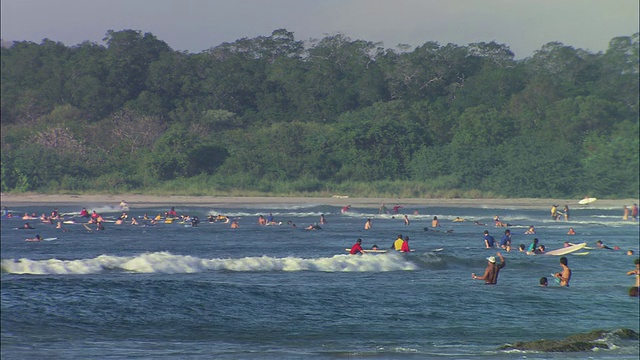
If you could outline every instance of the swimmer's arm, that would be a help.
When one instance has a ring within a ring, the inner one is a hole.
[[[627,275],[636,275],[640,274],[639,270],[635,269],[633,270],[629,271],[628,270]]]

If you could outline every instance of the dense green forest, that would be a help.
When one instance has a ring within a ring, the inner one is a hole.
[[[556,42],[549,42],[527,59],[517,60],[507,45],[493,42],[461,45],[427,42],[415,48],[401,45],[389,50],[374,41],[353,40],[342,34],[301,41],[284,28],[270,35],[224,43],[199,53],[176,52],[153,34],[134,30],[108,31],[103,46],[89,41],[72,47],[46,39],[40,43],[18,42],[1,50],[1,188],[3,192],[124,192],[194,194],[347,194],[353,196],[442,197],[639,197],[639,33],[613,38],[604,53],[593,53]]]

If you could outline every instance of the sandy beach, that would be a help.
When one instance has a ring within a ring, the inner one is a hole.
[[[179,206],[183,205],[200,206],[219,206],[230,207],[282,205],[318,205],[364,207],[378,207],[383,203],[390,207],[397,204],[407,207],[414,206],[427,206],[432,205],[456,207],[511,207],[535,209],[547,209],[556,204],[562,207],[566,204],[572,207],[582,207],[578,203],[579,199],[539,199],[529,198],[507,199],[438,199],[416,198],[354,198],[343,195],[335,195],[331,197],[226,197],[204,196],[157,196],[133,194],[126,194],[110,195],[106,194],[94,195],[86,195],[0,194],[0,202],[3,207],[24,206],[31,204],[52,204],[52,206],[64,206],[77,205],[81,207],[87,207],[103,205],[118,205],[123,199],[129,204],[130,208],[156,206]],[[628,206],[638,202],[634,199],[598,199],[592,206],[612,208]]]

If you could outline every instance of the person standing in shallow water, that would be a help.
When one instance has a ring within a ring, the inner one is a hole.
[[[554,277],[560,279],[560,286],[569,286],[569,282],[571,278],[572,273],[570,268],[568,266],[568,261],[566,257],[561,257],[560,260],[560,264],[562,268],[562,271],[554,274]]]
[[[501,262],[497,264],[496,262],[496,258],[493,256],[487,258],[488,264],[483,275],[478,277],[475,273],[472,273],[472,279],[477,280],[484,280],[486,285],[493,285],[497,284],[498,275],[500,270],[506,266],[506,262],[500,251],[495,254],[500,258]]]

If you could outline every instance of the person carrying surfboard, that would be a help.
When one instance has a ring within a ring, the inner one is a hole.
[[[483,275],[478,277],[475,273],[472,273],[472,279],[477,280],[484,280],[486,285],[493,285],[497,284],[497,280],[498,276],[500,270],[506,266],[506,262],[500,251],[495,254],[500,258],[501,262],[496,264],[496,259],[493,255],[487,258],[488,264]]]
[[[365,253],[361,245],[362,243],[362,239],[358,238],[356,242],[352,247],[349,253],[351,254],[349,255],[354,255],[359,253],[364,255]]]

